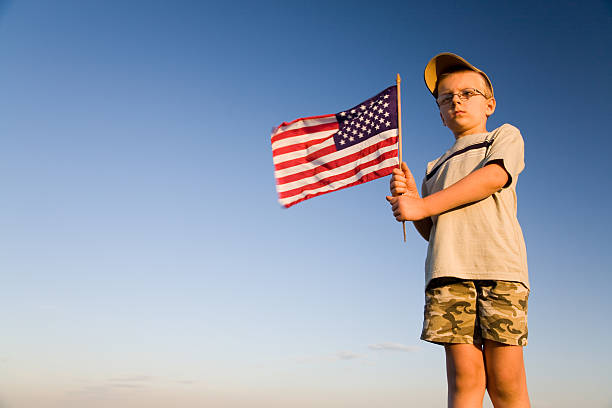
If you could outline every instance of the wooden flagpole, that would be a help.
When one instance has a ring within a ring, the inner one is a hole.
[[[397,100],[398,122],[398,146],[399,162],[398,166],[401,171],[402,155],[402,142],[401,119],[401,97],[400,86],[401,80],[399,72],[396,77],[397,93]],[[402,221],[403,236],[404,242],[406,242],[406,238],[405,221]]]

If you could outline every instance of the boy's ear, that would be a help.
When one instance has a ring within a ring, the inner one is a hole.
[[[440,117],[443,125],[444,126],[446,127],[446,124],[443,117],[441,112],[439,112]]]
[[[496,101],[494,97],[492,97],[487,100],[487,104],[486,108],[485,113],[487,117],[491,116],[494,112],[496,107]]]

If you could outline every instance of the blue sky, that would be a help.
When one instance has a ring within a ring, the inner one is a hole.
[[[297,2],[113,1],[65,2],[3,1],[0,8],[0,229],[0,322],[0,408],[155,407],[439,407],[444,405],[446,390],[442,348],[418,341],[422,320],[425,242],[410,228],[406,243],[385,201],[389,181],[385,179],[308,200],[284,211],[277,203],[269,138],[272,127],[295,118],[336,112],[354,105],[394,83],[396,72],[402,75],[403,153],[416,178],[422,177],[426,163],[452,145],[452,135],[441,124],[434,102],[421,78],[428,58],[444,50],[458,53],[486,72],[493,82],[498,106],[488,128],[511,122],[524,136],[526,167],[518,182],[519,214],[527,245],[532,290],[529,315],[530,343],[524,352],[533,407],[612,407],[612,393],[608,385],[612,354],[608,351],[611,274],[610,149],[612,6],[609,2],[445,2]]]

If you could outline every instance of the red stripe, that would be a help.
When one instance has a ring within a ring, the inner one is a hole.
[[[285,208],[288,208],[300,202],[317,196],[346,188],[360,184],[391,174],[393,169],[398,167],[396,165],[384,168],[368,174],[356,181],[347,185],[341,187],[337,189],[328,191],[309,194],[297,200],[284,205]]]
[[[308,141],[282,147],[281,148],[273,149],[273,157],[279,155],[293,152],[295,151],[304,150],[311,147],[323,142],[327,140],[331,137],[333,137],[333,134],[319,139],[315,139]]]
[[[288,183],[312,176],[325,171],[337,168],[359,159],[373,153],[381,148],[397,143],[397,137],[392,137],[381,141],[376,144],[369,146],[362,150],[326,163],[322,165],[297,173],[285,176],[277,179],[277,184],[279,185]],[[397,156],[397,148],[395,151]]]
[[[326,123],[312,126],[308,126],[300,128],[289,130],[275,134],[271,138],[271,143],[275,143],[275,142],[300,135],[314,133],[329,130],[338,130],[339,126],[338,122],[329,122],[331,123]]]
[[[343,173],[328,177],[310,184],[304,185],[298,188],[291,190],[279,193],[279,198],[286,198],[294,196],[306,190],[315,189],[329,185],[333,182],[345,179],[356,175],[360,171],[374,165],[378,164],[387,159],[397,157],[397,150],[393,150],[385,153],[378,157],[365,163],[362,163],[354,168]]]
[[[299,157],[298,158],[275,164],[275,170],[280,170],[291,167],[295,166],[295,165],[307,163],[329,154],[333,153],[337,151],[335,144],[333,144],[325,148],[319,150],[308,155]]]

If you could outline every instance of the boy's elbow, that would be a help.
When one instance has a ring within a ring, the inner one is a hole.
[[[488,169],[490,177],[491,189],[493,192],[498,191],[507,186],[510,179],[510,177],[508,173],[499,160],[495,160],[487,164],[486,166]]]

